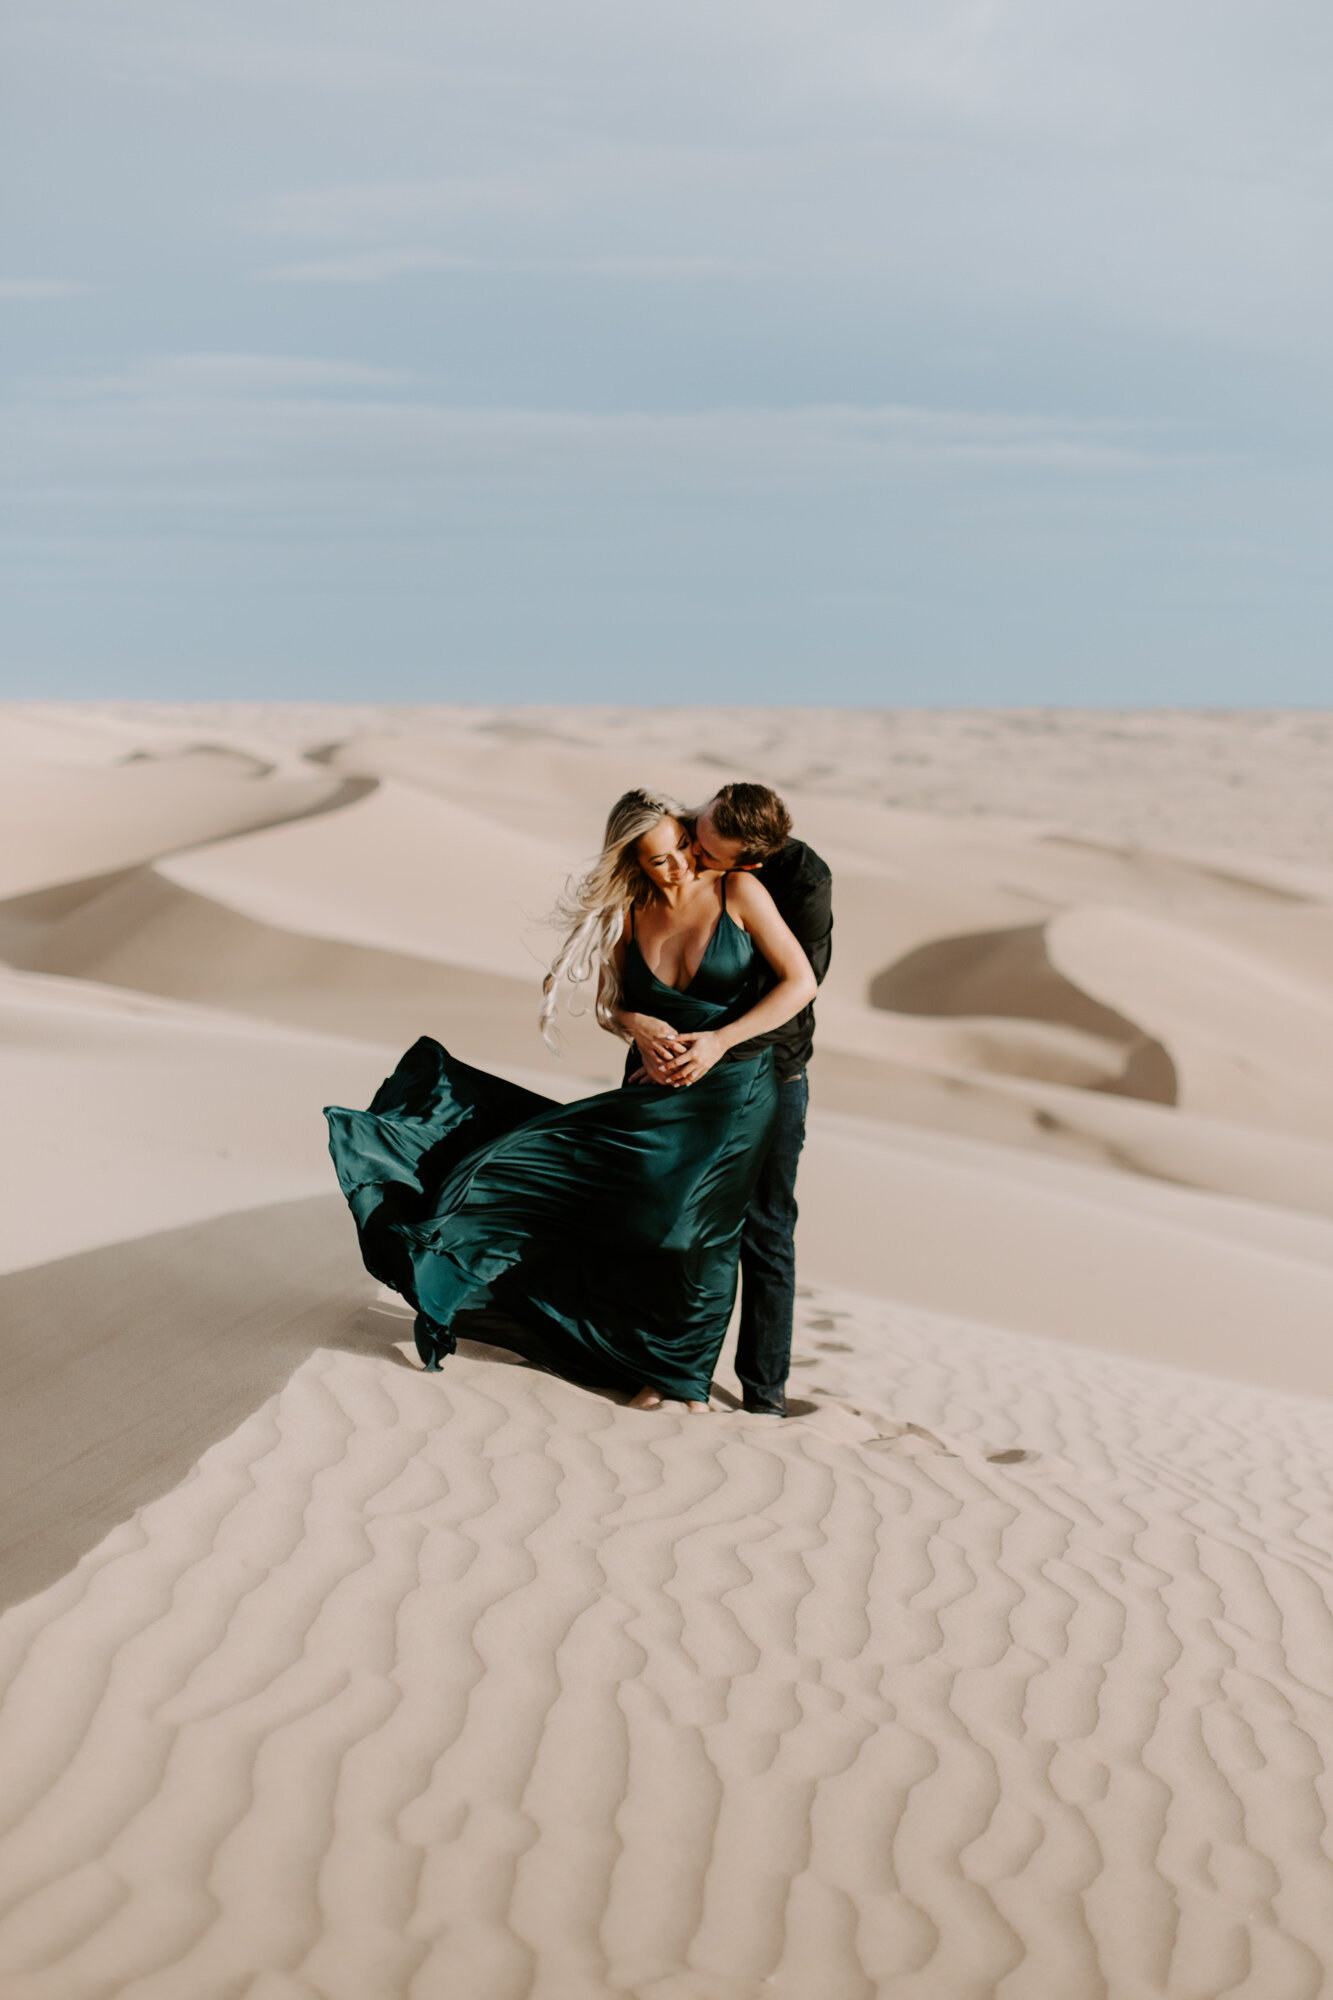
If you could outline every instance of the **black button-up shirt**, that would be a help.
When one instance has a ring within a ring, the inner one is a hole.
[[[806,953],[818,983],[822,983],[830,963],[832,935],[832,874],[826,863],[806,844],[793,838],[755,872],[772,897],[778,911]],[[813,1002],[784,1025],[736,1046],[727,1053],[732,1060],[752,1057],[767,1047],[774,1048],[776,1076],[781,1082],[801,1074],[812,1054],[815,1022]],[[770,972],[763,989],[769,991],[777,981]]]

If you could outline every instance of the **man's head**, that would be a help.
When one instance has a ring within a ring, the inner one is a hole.
[[[700,868],[717,871],[757,868],[781,849],[790,836],[792,821],[783,801],[770,788],[754,783],[735,783],[724,786],[696,815],[693,851]]]

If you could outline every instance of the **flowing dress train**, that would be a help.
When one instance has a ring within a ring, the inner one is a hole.
[[[630,1390],[646,1383],[678,1398],[704,1401],[735,1300],[741,1230],[777,1114],[772,1051],[719,1062],[691,1086],[627,1085],[571,1103],[557,1103],[460,1062],[428,1036],[409,1049],[364,1112],[329,1106],[330,1152],[355,1220],[366,1267],[415,1306],[417,1350],[430,1369],[455,1347],[450,1324],[462,1308],[493,1307],[502,1318],[487,1325],[486,1337],[573,1378]],[[635,941],[627,944],[623,1004],[685,1031],[719,1027],[749,1011],[758,995],[759,954],[725,909],[721,913],[693,979],[679,992],[651,974]]]

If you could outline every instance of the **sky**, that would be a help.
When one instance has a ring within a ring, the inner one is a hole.
[[[0,19],[0,348],[0,695],[15,696],[965,705],[1328,706],[1333,595],[1333,14],[1302,0],[672,0],[190,0],[45,0]]]

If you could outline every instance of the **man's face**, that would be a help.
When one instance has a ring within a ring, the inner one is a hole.
[[[739,859],[744,845],[738,840],[729,840],[718,834],[713,818],[714,799],[701,809],[696,818],[693,851],[698,867],[711,872],[728,872],[743,868],[750,870],[760,867],[760,862],[741,863]]]

